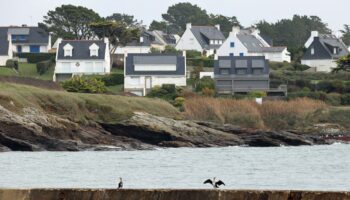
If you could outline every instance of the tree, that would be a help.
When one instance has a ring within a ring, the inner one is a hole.
[[[163,21],[159,21],[161,22],[155,20],[154,19],[150,25],[149,29],[150,31],[157,30],[164,31],[162,32],[168,33],[167,27],[167,23]]]
[[[211,25],[215,25],[219,24],[220,26],[220,28],[224,35],[227,37],[231,31],[233,26],[237,26],[241,27],[240,23],[235,16],[231,17],[224,16],[222,15],[218,15],[210,14],[210,17]]]
[[[344,30],[341,30],[342,34],[343,34],[342,39],[345,44],[349,46],[350,46],[350,25],[345,24],[344,26]]]
[[[54,37],[61,37],[67,39],[88,39],[93,37],[93,33],[90,28],[90,24],[101,20],[101,17],[97,13],[90,9],[81,6],[67,5],[62,5],[62,6],[48,12],[44,19],[43,23],[39,24],[40,27],[44,27],[44,29],[53,33]]]
[[[123,22],[115,21],[109,21],[105,20],[105,21],[96,22],[89,25],[91,29],[99,38],[103,38],[107,37],[112,47],[110,51],[113,53],[117,47],[117,46],[121,45],[125,45],[133,40],[138,39],[140,36],[140,30],[137,28],[128,28]]]
[[[335,62],[337,62],[337,66],[334,70],[333,68],[333,72],[345,71],[350,72],[350,54],[347,55],[340,58]]]
[[[186,28],[186,23],[191,23],[197,25],[206,25],[210,24],[210,19],[208,15],[206,10],[202,9],[196,5],[192,5],[191,3],[178,3],[168,8],[168,9],[167,13],[163,14],[162,15],[163,20],[168,23],[170,29],[174,31],[179,34],[183,32]]]
[[[142,21],[140,21],[140,22],[135,19],[133,15],[130,15],[118,13],[115,13],[110,16],[106,17],[106,20],[111,21],[123,22],[124,23],[129,27],[135,27],[141,28],[142,26]]]

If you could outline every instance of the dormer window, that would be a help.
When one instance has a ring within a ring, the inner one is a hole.
[[[336,54],[337,54],[337,48],[334,48],[333,53]]]
[[[68,43],[69,44],[67,44],[63,47],[64,51],[64,57],[72,57],[73,47],[73,46]]]
[[[315,53],[315,52],[314,48],[311,48],[311,55],[314,55]]]
[[[96,43],[94,43],[89,47],[90,51],[90,57],[98,57],[99,55],[98,56],[99,47],[100,46],[96,45]]]

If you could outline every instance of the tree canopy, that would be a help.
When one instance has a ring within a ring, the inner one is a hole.
[[[87,39],[92,38],[93,34],[90,28],[90,24],[101,20],[101,17],[97,13],[90,9],[81,6],[67,5],[63,5],[60,7],[58,7],[54,10],[49,11],[45,17],[44,15],[44,22],[38,25],[44,28],[48,31],[52,32],[55,38],[60,37],[67,39]]]
[[[349,54],[345,56],[344,56],[337,60],[337,66],[333,71],[333,72],[346,71],[350,72],[350,54]]]
[[[350,46],[350,25],[345,24],[344,27],[343,31],[342,29],[341,32],[343,34],[342,39],[345,44],[349,46]]]
[[[106,16],[106,20],[111,21],[123,22],[124,23],[129,27],[141,27],[142,25],[142,21],[139,21],[135,19],[133,15],[123,14],[119,13],[115,13],[111,15],[107,17]]]

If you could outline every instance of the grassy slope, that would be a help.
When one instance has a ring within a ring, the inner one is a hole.
[[[176,109],[168,103],[161,100],[137,97],[128,97],[111,95],[89,94],[82,94],[54,91],[48,90],[22,85],[4,83],[0,83],[0,105],[1,105],[13,111],[20,112],[25,107],[33,107],[49,113],[65,117],[76,122],[85,123],[92,121],[112,123],[131,117],[134,111],[141,111],[156,115],[174,118],[178,118],[180,115]]]
[[[19,71],[18,75],[14,70],[8,68],[2,67],[0,67],[0,75],[7,76],[14,76],[27,77],[40,79],[45,80],[52,80],[53,77],[54,67],[50,68],[45,74],[41,75],[38,74],[36,68],[36,64],[23,63],[19,63]]]

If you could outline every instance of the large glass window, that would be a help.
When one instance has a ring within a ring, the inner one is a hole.
[[[247,72],[247,70],[245,69],[237,69],[236,72],[237,75],[245,75]]]
[[[255,75],[259,75],[263,74],[263,69],[253,69],[253,74]]]
[[[265,61],[263,60],[252,60],[252,68],[264,68],[265,64]]]
[[[230,74],[230,70],[228,69],[220,69],[220,74],[223,75],[229,75]]]
[[[236,63],[236,68],[247,68],[248,66],[248,61],[246,60],[236,60],[235,65]]]

